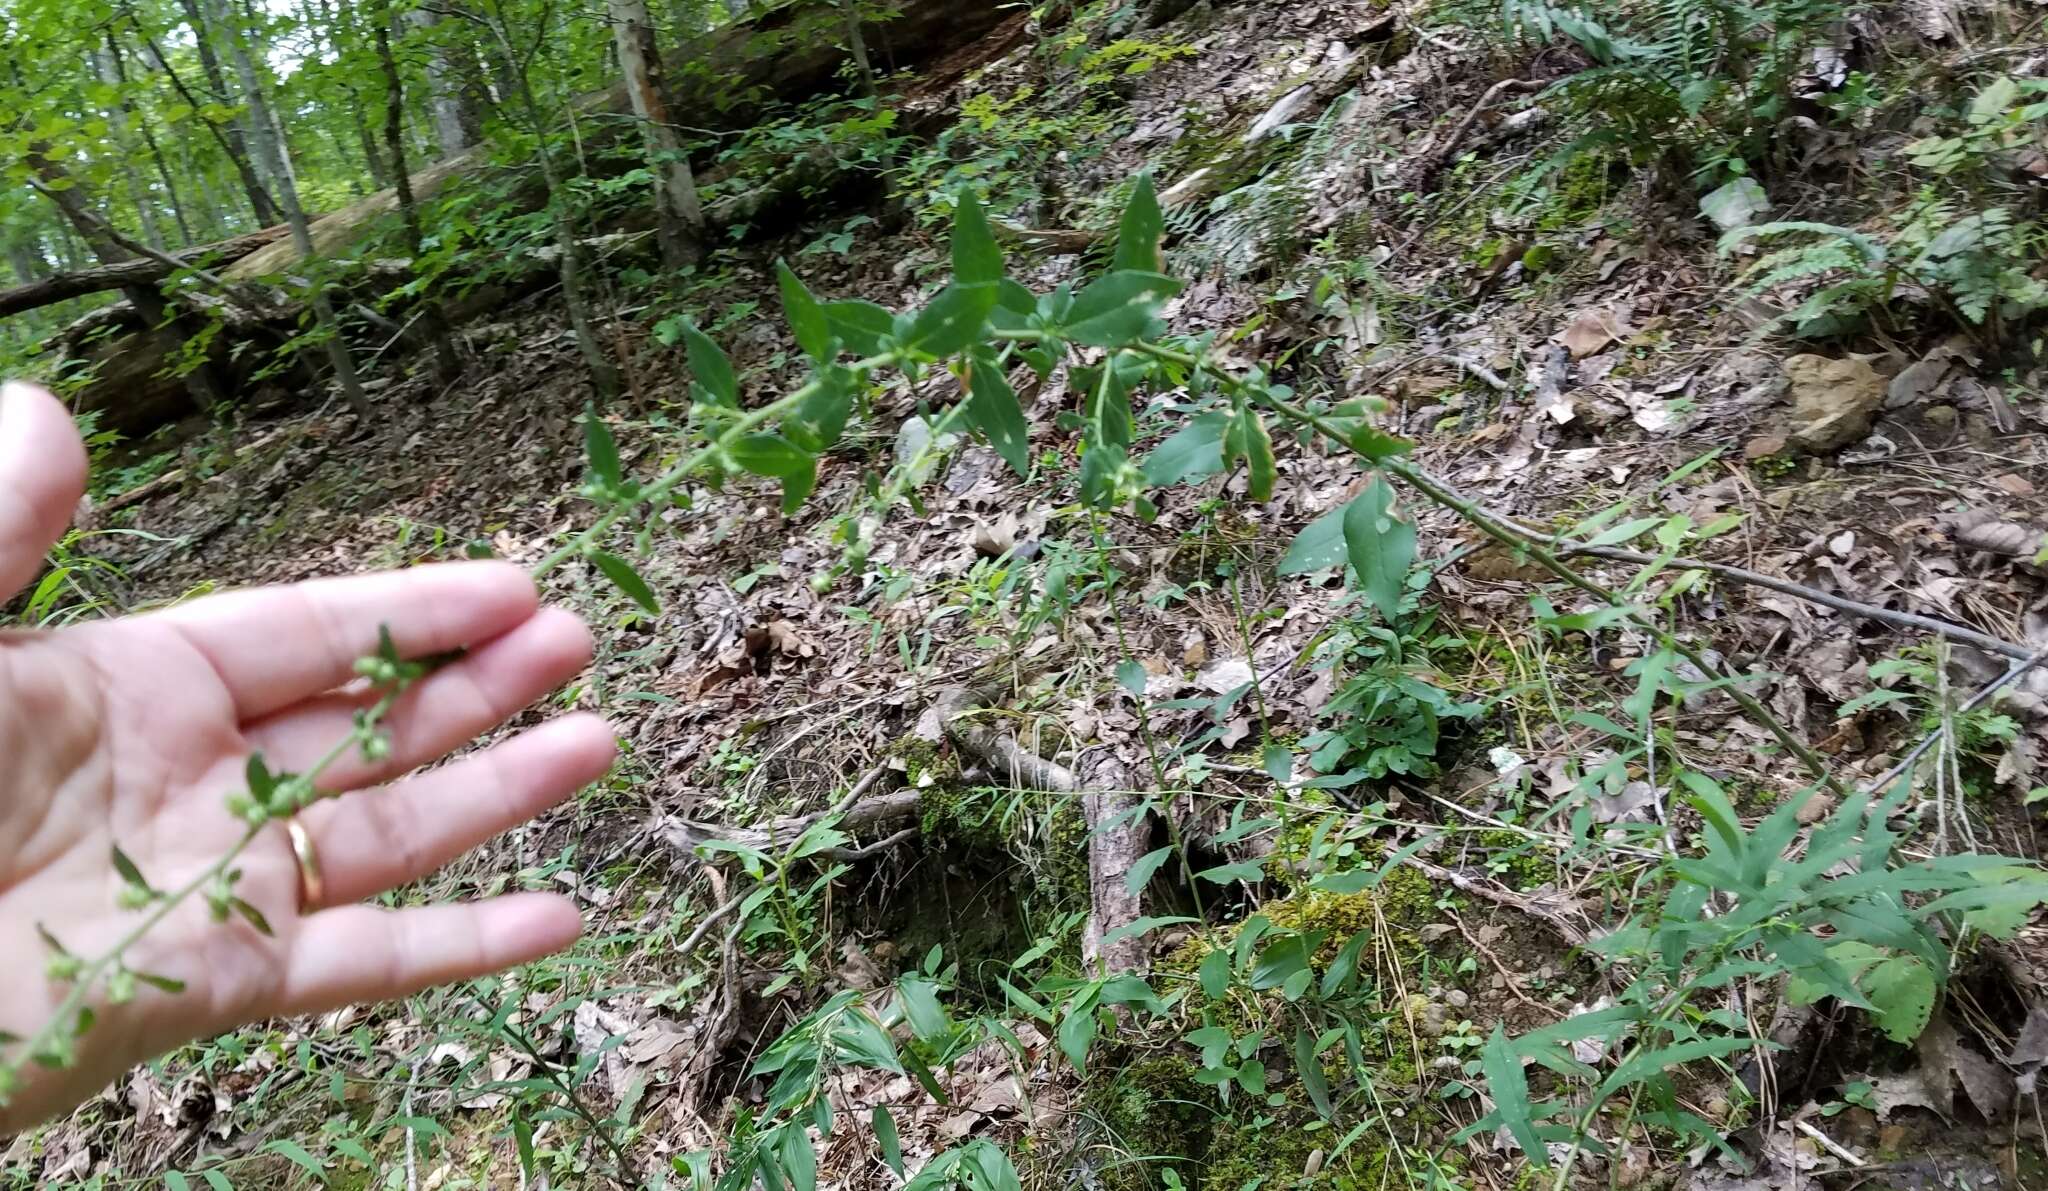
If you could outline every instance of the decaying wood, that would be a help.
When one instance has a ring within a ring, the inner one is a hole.
[[[718,132],[747,127],[770,109],[841,89],[840,69],[847,60],[839,11],[786,3],[677,47],[666,63],[672,110],[688,111],[692,127]],[[887,22],[869,30],[871,43],[888,49],[887,67],[916,72],[905,106],[910,126],[951,110],[944,98],[961,78],[1022,39],[1028,16],[994,0],[905,0]],[[133,315],[111,324],[128,332],[93,346],[84,358],[101,369],[77,396],[80,410],[105,410],[109,425],[132,432],[150,428],[178,410],[183,399],[178,379],[162,375],[169,351],[146,336]],[[707,205],[706,217],[715,224],[752,223],[797,195],[816,193],[843,171],[836,161],[809,154],[764,185]],[[485,148],[475,149],[411,174],[411,189],[421,202],[467,182],[500,181],[514,207],[536,208],[544,197],[526,173],[493,168]],[[327,257],[398,224],[396,190],[386,190],[311,223],[313,254]],[[579,136],[586,149],[631,131],[629,96],[623,84],[582,98],[573,105]],[[285,275],[305,257],[287,236],[242,257],[221,273],[228,283]],[[258,352],[231,354],[228,342],[216,342],[213,361],[241,384]],[[265,329],[280,341],[297,332],[287,319]]]
[[[1107,943],[1104,939],[1142,917],[1142,890],[1131,890],[1126,876],[1151,847],[1148,817],[1138,811],[1142,800],[1130,787],[1129,776],[1123,765],[1105,753],[1087,771],[1083,796],[1084,815],[1089,828],[1089,861],[1090,915],[1084,932],[1083,955],[1089,963],[1099,963],[1105,973],[1142,972],[1149,966],[1150,949],[1144,936],[1128,936]]]
[[[140,285],[157,285],[172,275],[173,267],[163,261],[145,257],[96,267],[76,270],[0,291],[0,317],[11,316],[78,297]],[[289,235],[288,226],[280,225],[173,254],[182,264],[197,264],[207,261],[226,263],[237,261]]]

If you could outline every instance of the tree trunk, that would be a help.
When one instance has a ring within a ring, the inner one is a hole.
[[[174,269],[161,261],[122,253],[129,258],[91,268],[48,274],[47,270],[22,274],[23,267],[33,268],[42,258],[30,245],[10,242],[10,258],[24,283],[0,292],[0,319],[86,295],[109,290],[156,286],[169,277]],[[281,226],[194,248],[180,255],[182,260],[196,262],[207,257],[230,263],[290,234],[288,228]]]
[[[620,64],[632,109],[640,122],[653,180],[657,233],[667,266],[680,269],[698,259],[702,251],[704,219],[694,176],[681,140],[669,116],[661,76],[658,48],[646,0],[610,0],[610,12]]]
[[[136,165],[137,152],[129,121],[130,110],[122,83],[122,73],[116,61],[110,33],[108,40],[95,48],[93,54],[95,70],[100,82],[115,91],[115,98],[106,111],[109,135],[121,162],[121,174],[145,241],[158,251],[168,250],[158,222],[154,206]]]
[[[396,181],[397,196],[409,246],[416,263],[424,254],[424,234],[416,199],[410,186],[409,167],[404,148],[404,93],[401,73],[391,48],[389,33],[392,22],[387,0],[372,11],[373,38],[387,88],[385,139]],[[431,291],[422,297],[419,315],[419,325],[434,354],[436,376],[446,384],[461,374],[461,362],[454,349],[448,324],[437,297]]]
[[[272,116],[251,49],[229,0],[212,0],[218,20],[225,25],[226,41],[234,59],[249,112],[249,131],[253,149],[269,178],[272,190],[283,208],[294,242],[309,258],[315,250],[309,222],[299,198],[290,159]],[[373,413],[356,371],[352,355],[325,287],[315,280],[310,300],[317,325],[326,338],[326,344],[336,381],[345,400],[366,424]]]
[[[258,225],[266,227],[283,222],[282,210],[262,184],[253,164],[242,122],[238,119],[230,122],[224,131],[208,122],[221,139],[228,156],[235,166]],[[179,0],[194,36],[196,52],[213,99],[224,106],[235,107],[212,40],[212,33],[197,0]],[[161,50],[152,42],[153,55],[172,80],[185,100],[197,110],[202,106],[178,79]]]
[[[436,139],[443,156],[454,156],[466,151],[476,143],[476,127],[466,113],[459,80],[462,74],[454,47],[436,31],[440,21],[439,14],[424,8],[415,8],[407,14],[407,21],[432,42],[425,66],[428,102]]]
[[[845,21],[848,51],[852,59],[865,96],[871,99],[877,98],[879,94],[877,79],[872,66],[861,25],[858,0],[837,0]]]
[[[536,159],[541,168],[560,259],[558,265],[564,299],[578,348],[585,361],[598,396],[609,402],[624,391],[617,369],[597,338],[583,287],[581,252],[576,233],[570,196],[546,140],[551,126],[540,106],[499,13],[495,12],[488,19],[489,29],[512,73],[507,81],[514,87],[536,141]]]

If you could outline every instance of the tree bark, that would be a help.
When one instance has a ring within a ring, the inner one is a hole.
[[[282,210],[263,186],[255,170],[241,120],[230,121],[226,131],[216,128],[230,159],[235,165],[258,225],[267,227],[283,221]],[[196,52],[213,99],[223,106],[234,106],[212,39],[212,32],[197,0],[179,0],[194,36]],[[172,79],[188,103],[199,109],[200,105],[177,77],[159,48],[152,42],[152,52],[161,66]]]
[[[219,20],[225,27],[227,43],[234,58],[249,112],[249,130],[253,147],[282,206],[296,246],[310,259],[315,249],[308,218],[300,202],[289,156],[274,120],[251,49],[229,0],[212,0]],[[318,328],[325,334],[327,351],[342,397],[366,424],[373,412],[360,382],[350,349],[324,285],[314,282],[310,301]]]
[[[138,287],[154,287],[172,275],[174,269],[162,261],[132,255],[127,259],[93,268],[35,277],[24,274],[24,284],[0,292],[0,319],[97,292]],[[228,264],[289,235],[289,227],[281,225],[261,231],[189,249],[177,256],[183,262],[195,263],[209,257]],[[22,258],[16,258],[16,268],[20,270]]]
[[[117,95],[106,111],[109,135],[121,160],[121,174],[145,241],[158,251],[166,251],[168,247],[157,221],[155,209],[135,163],[137,154],[129,121],[130,111],[124,91],[122,73],[116,61],[110,32],[107,41],[95,47],[93,54],[95,71],[101,83],[114,90]]]
[[[415,261],[424,256],[424,233],[416,198],[410,186],[409,168],[404,147],[404,94],[402,77],[390,44],[391,16],[387,0],[372,10],[373,38],[387,89],[385,138],[396,181],[396,192],[408,243]],[[461,373],[461,362],[453,346],[448,323],[437,296],[429,292],[422,298],[419,319],[422,332],[433,352],[436,376],[445,383],[454,379]]]
[[[621,68],[632,109],[640,122],[653,181],[657,232],[666,265],[679,269],[697,260],[702,252],[704,217],[688,157],[667,109],[656,38],[646,0],[610,0],[610,12]]]
[[[428,37],[431,43],[425,66],[428,103],[437,142],[444,157],[452,157],[465,152],[477,142],[479,130],[463,99],[460,81],[462,74],[455,49],[436,32],[441,17],[435,12],[421,6],[407,13],[408,23]]]

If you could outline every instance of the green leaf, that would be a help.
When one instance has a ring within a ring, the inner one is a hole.
[[[1221,1000],[1228,990],[1232,974],[1230,955],[1226,950],[1213,950],[1205,957],[1198,970],[1198,979],[1205,996],[1212,1000]]]
[[[738,383],[731,362],[723,350],[692,322],[686,322],[683,329],[688,364],[700,394],[714,404],[736,408],[739,403]]]
[[[1229,884],[1235,882],[1258,883],[1266,877],[1262,864],[1252,861],[1241,861],[1213,867],[1196,872],[1195,877],[1217,884]]]
[[[1327,1120],[1332,1118],[1333,1111],[1330,1094],[1330,1087],[1318,1054],[1313,1034],[1305,1027],[1296,1031],[1293,1050],[1296,1071],[1318,1115]]]
[[[1231,424],[1231,417],[1221,413],[1208,413],[1197,416],[1154,449],[1144,462],[1143,469],[1147,482],[1154,487],[1166,487],[1219,474],[1224,470],[1223,445],[1225,431]]]
[[[814,454],[829,450],[840,441],[852,409],[857,380],[850,370],[830,366],[815,378],[816,388],[781,425],[782,433],[801,449]]]
[[[1396,621],[1409,570],[1414,564],[1418,544],[1415,526],[1395,513],[1392,485],[1383,476],[1375,475],[1365,491],[1348,505],[1343,520],[1343,534],[1349,559],[1363,594],[1389,624]]]
[[[1540,1168],[1548,1169],[1549,1154],[1534,1125],[1527,1081],[1520,1059],[1513,1053],[1502,1025],[1497,1024],[1481,1054],[1481,1064],[1497,1114],[1523,1151],[1526,1159]]]
[[[930,979],[919,976],[906,976],[898,980],[897,991],[905,1016],[917,1037],[927,1041],[945,1036],[952,1026],[937,996],[938,985]]]
[[[1125,875],[1125,883],[1128,892],[1134,895],[1143,890],[1160,868],[1175,855],[1174,847],[1166,846],[1148,853],[1133,863]]]
[[[586,456],[591,474],[605,483],[615,485],[622,480],[622,469],[616,442],[608,427],[592,406],[585,409],[584,420]]]
[[[1256,410],[1245,404],[1237,410],[1230,423],[1224,439],[1223,450],[1227,466],[1242,458],[1248,463],[1248,492],[1254,501],[1265,502],[1272,498],[1277,475],[1273,445],[1266,426]]]
[[[1132,659],[1127,659],[1119,663],[1116,673],[1117,681],[1122,688],[1134,697],[1142,698],[1146,691],[1149,679],[1148,673],[1140,662]]]
[[[175,1170],[170,1170],[165,1172],[165,1182],[167,1191],[190,1191],[190,1183],[184,1174]]]
[[[297,1143],[287,1139],[277,1138],[265,1143],[262,1149],[278,1154],[305,1169],[317,1180],[324,1183],[326,1170],[325,1165]]]
[[[1295,757],[1293,751],[1281,745],[1269,744],[1262,751],[1262,768],[1275,782],[1284,785],[1293,779]]]
[[[1320,516],[1298,535],[1278,568],[1278,575],[1285,576],[1314,572],[1344,565],[1347,547],[1344,528],[1347,505]]]
[[[177,979],[156,974],[139,971],[131,971],[133,978],[157,990],[174,995],[183,993],[187,986],[185,982]]]
[[[1062,333],[1073,342],[1091,346],[1120,347],[1139,339],[1152,330],[1165,303],[1182,289],[1179,282],[1159,274],[1130,270],[1109,273],[1083,289],[1069,310]]]
[[[754,474],[781,480],[783,488],[783,510],[786,515],[794,514],[809,496],[816,483],[816,459],[778,434],[756,434],[744,437],[730,449],[731,458],[741,467]]]
[[[246,780],[252,793],[258,802],[266,802],[275,791],[278,780],[272,775],[262,754],[258,752],[250,755],[246,767]]]
[[[1057,1029],[1057,1041],[1062,1053],[1079,1073],[1086,1074],[1086,1060],[1099,1028],[1095,1011],[1095,999],[1092,994],[1082,999],[1082,1003],[1071,1007]]]
[[[825,303],[822,308],[833,335],[858,356],[869,357],[881,354],[895,338],[896,317],[883,307],[860,300],[840,300]]]
[[[830,362],[836,354],[835,338],[831,323],[824,308],[785,261],[777,261],[777,273],[785,314],[799,347],[814,361],[822,364]]]
[[[817,1183],[817,1159],[807,1131],[802,1124],[794,1122],[781,1127],[779,1141],[779,1156],[783,1170],[792,1191],[815,1191]]]
[[[1665,518],[1651,517],[1632,520],[1611,528],[1591,539],[1584,544],[1590,547],[1601,547],[1617,545],[1634,539],[1662,524]]]
[[[1165,220],[1157,196],[1153,178],[1149,172],[1140,175],[1122,214],[1114,266],[1117,270],[1163,273],[1162,245],[1165,229]]]
[[[978,358],[972,362],[967,414],[969,424],[984,435],[991,445],[1020,476],[1028,478],[1030,473],[1029,429],[1018,396],[1001,369],[988,361]]]
[[[998,288],[994,283],[962,284],[957,282],[939,293],[928,306],[917,315],[905,340],[906,349],[937,359],[949,357],[981,339],[999,296]]]
[[[979,198],[972,190],[963,190],[956,203],[952,247],[955,283],[972,286],[995,285],[1004,280],[1004,258]]]
[[[885,1105],[877,1104],[873,1110],[871,1117],[872,1128],[886,1163],[899,1179],[904,1178],[905,1170],[898,1132],[891,1113]]]
[[[274,931],[267,919],[258,909],[245,900],[237,896],[228,898],[228,905],[233,912],[241,917],[253,928],[266,937],[274,936]]]
[[[659,603],[652,589],[630,564],[622,558],[603,551],[593,551],[590,555],[591,560],[606,577],[625,594],[651,615],[660,615]]]
[[[1935,972],[1919,959],[1911,956],[1894,956],[1874,965],[1859,982],[1871,1004],[1873,1021],[1895,1042],[1910,1044],[1926,1029],[1938,994],[1938,982]]]
[[[234,1191],[233,1185],[224,1173],[216,1169],[209,1169],[199,1172],[213,1191]]]
[[[135,863],[117,844],[111,848],[112,862],[119,876],[129,885],[147,892],[153,890]]]

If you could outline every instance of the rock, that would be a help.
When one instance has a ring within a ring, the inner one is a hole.
[[[1451,1009],[1462,1011],[1469,1006],[1471,999],[1469,994],[1460,989],[1452,989],[1445,994],[1445,1002]]]
[[[1887,396],[1887,381],[1865,361],[1856,358],[1834,359],[1813,355],[1796,355],[1785,360],[1782,367],[1788,381],[1793,405],[1790,443],[1811,453],[1831,453],[1865,437]]]

